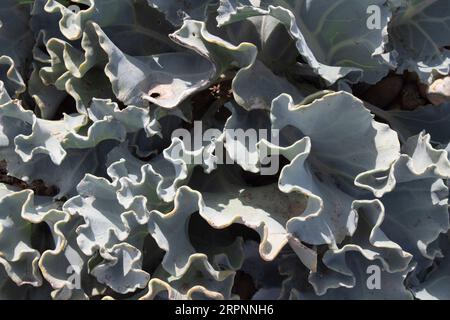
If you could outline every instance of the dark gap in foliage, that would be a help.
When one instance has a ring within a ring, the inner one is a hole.
[[[363,96],[371,86],[368,84],[364,82],[360,82],[353,85],[352,86],[352,94],[362,100],[364,100],[363,97]]]
[[[51,120],[59,120],[63,118],[63,114],[73,114],[77,113],[76,104],[76,103],[72,96],[68,95],[66,97],[61,103],[55,114]]]
[[[426,94],[427,86],[421,83],[418,76],[415,72],[405,71],[402,75],[398,74],[394,71],[391,71],[388,75],[374,85],[369,85],[365,83],[356,84],[352,88],[354,95],[363,101],[384,110],[401,110],[412,111],[419,107],[430,104]]]
[[[243,263],[241,269],[236,272],[236,276],[232,292],[238,294],[241,299],[250,299],[261,289],[277,289],[286,277],[279,272],[280,268],[280,262],[287,256],[295,256],[296,261],[299,261],[297,256],[293,252],[289,245],[287,245],[283,248],[275,259],[271,261],[267,261],[261,258],[259,251],[259,244],[248,240],[245,244],[245,254],[246,258]]]
[[[303,56],[299,55],[296,57],[296,62],[300,63],[301,64],[305,64],[306,66],[307,62],[304,58]]]
[[[91,7],[89,5],[82,3],[71,1],[70,0],[67,6],[74,5],[78,6],[80,9],[81,10],[87,10]]]
[[[141,269],[147,272],[152,277],[157,269],[161,264],[166,252],[159,247],[153,237],[149,234],[144,238],[143,248],[138,248],[142,253],[142,265]],[[130,299],[142,296],[147,292],[147,287],[143,288],[139,288],[132,292],[125,294],[121,294],[115,291],[108,287],[104,293],[95,298],[100,299],[106,296],[109,296],[115,299]]]
[[[258,233],[244,225],[235,223],[223,229],[216,229],[210,226],[207,221],[202,218],[198,212],[196,212],[190,216],[187,235],[188,234],[190,238],[190,242],[197,252],[207,254],[211,263],[212,255],[223,253],[221,249],[232,245],[239,236],[245,241],[254,241],[258,243],[261,241]],[[237,294],[243,299],[250,299],[256,291],[256,288],[252,277],[244,271],[240,270],[236,274],[232,292]]]
[[[315,247],[317,246],[308,243],[302,242],[301,242],[304,246],[310,249],[315,250]]]
[[[32,248],[36,250],[41,254],[47,250],[54,250],[55,245],[51,230],[46,222],[42,222],[37,224],[31,224],[31,244]]]
[[[58,187],[54,186],[50,186],[46,185],[44,181],[40,179],[36,179],[38,180],[33,180],[28,186],[29,189],[33,190],[36,195],[38,195],[52,197],[56,196],[59,192],[59,191]]]
[[[202,91],[194,95],[191,99],[193,110],[192,109],[193,116],[193,120],[197,121],[201,120],[213,103],[217,103],[221,106],[233,99],[232,89],[231,87],[232,83],[232,79],[227,79],[217,83]]]
[[[389,122],[385,119],[375,114],[374,116],[374,120],[381,123],[388,124],[389,126]]]
[[[321,275],[322,274],[329,272],[329,268],[326,266],[322,260],[323,259],[317,259],[317,274]],[[329,249],[327,245],[321,245],[316,247],[317,256],[319,257],[323,257],[323,256]]]
[[[165,251],[160,248],[159,247],[153,237],[149,234],[145,237],[142,252],[142,270],[146,271],[152,276],[153,274],[160,265],[165,255]]]
[[[46,185],[44,181],[40,179],[34,180],[29,183],[18,178],[8,175],[7,168],[7,162],[4,160],[0,160],[0,182],[17,188],[20,190],[31,189],[36,195],[41,196],[47,196],[51,197],[55,196],[60,192],[56,186],[52,186]]]
[[[288,165],[291,162],[283,156],[279,154],[279,161],[278,172],[272,175],[262,175],[259,173],[254,173],[246,171],[236,164],[220,164],[217,169],[208,174],[205,173],[202,167],[196,166],[192,172],[190,180],[187,185],[193,189],[202,192],[206,191],[213,192],[215,191],[208,186],[214,181],[213,188],[222,188],[221,183],[222,181],[226,181],[230,186],[236,186],[236,189],[229,190],[230,194],[238,191],[238,190],[242,185],[246,185],[250,187],[257,187],[275,184],[278,184],[279,174],[284,166]],[[222,153],[226,153],[225,148]],[[223,186],[227,189],[230,187]]]
[[[242,237],[246,241],[252,240],[259,243],[260,239],[259,234],[254,230],[249,228],[242,224],[234,223],[223,229],[217,229],[210,226],[208,222],[200,216],[198,212],[191,215],[188,226],[188,234],[189,234],[191,243],[198,252],[207,253],[202,251],[202,246],[210,246],[215,244],[219,244],[225,246],[230,245],[235,241],[237,237]]]
[[[116,300],[133,300],[137,297],[144,295],[146,292],[147,288],[139,289],[141,288],[139,288],[133,292],[132,292],[125,294],[121,294],[115,291],[108,287],[103,294],[96,296],[95,295],[93,300],[100,300],[106,296],[111,297]]]
[[[96,277],[89,273],[95,268],[95,267],[104,261],[100,254],[98,249],[83,266],[83,268],[81,271],[81,287],[84,292],[90,292],[93,294],[88,298],[91,300],[100,300],[106,296],[110,296],[116,299],[120,299],[124,296],[114,291],[105,285],[101,284],[97,281]],[[100,291],[96,289],[100,287]],[[95,294],[92,292],[96,292]]]
[[[120,110],[124,110],[127,106],[126,104],[121,101],[117,99],[113,99],[112,101],[116,103],[117,103],[118,107]]]
[[[214,115],[214,119],[222,123],[225,123],[232,114],[232,113],[229,109],[225,107],[221,107]]]
[[[242,176],[247,185],[254,187],[267,186],[265,185],[277,184],[279,179],[279,172],[280,174],[282,168],[290,163],[291,162],[284,157],[285,156],[280,155],[279,158],[279,170],[277,174],[271,175],[262,175],[259,173],[254,173],[242,170]]]
[[[86,4],[72,1],[70,0],[56,0],[56,2],[57,2],[64,6],[68,8],[69,7],[73,5],[77,6],[80,10],[86,10],[90,8],[90,6]],[[77,11],[73,10],[74,13],[77,13],[75,12]]]
[[[242,270],[238,270],[236,273],[232,289],[232,293],[237,294],[240,298],[242,300],[251,300],[251,299],[257,291],[259,289],[257,289],[254,281],[251,275]]]
[[[132,145],[131,147],[134,149],[134,155],[138,158],[143,161],[149,161],[157,156],[162,154],[164,150],[170,146],[172,142],[172,132],[177,128],[182,127],[185,123],[181,118],[171,115],[167,115],[158,120],[160,125],[162,138],[158,135],[154,135],[148,138],[144,130],[140,130],[136,135],[140,136],[135,138],[135,141],[139,141],[140,145],[147,151],[154,151],[147,156],[139,156],[137,153],[137,147]]]

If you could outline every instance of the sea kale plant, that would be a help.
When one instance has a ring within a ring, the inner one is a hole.
[[[450,234],[449,229],[450,131],[450,2],[446,0],[12,0],[0,0],[0,299],[450,299]]]

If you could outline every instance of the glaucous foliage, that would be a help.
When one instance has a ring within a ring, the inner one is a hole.
[[[450,170],[450,93],[436,106],[421,95],[418,108],[395,108],[397,100],[388,98],[396,86],[377,91],[378,99],[385,97],[388,105],[376,105],[366,92],[395,77],[406,86],[405,74],[415,77],[416,94],[450,73],[450,1],[446,0],[75,0],[1,0],[0,13],[0,299],[339,299],[450,299],[450,230],[448,205]],[[174,137],[180,128],[197,139],[196,122],[219,134],[196,141]],[[279,169],[267,176],[262,169],[268,156],[278,155]],[[258,132],[248,145],[234,139],[229,132]],[[226,154],[230,162],[218,162],[219,154]],[[276,141],[260,133],[278,133]]]

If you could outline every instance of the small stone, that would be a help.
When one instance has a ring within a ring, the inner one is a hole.
[[[450,76],[447,76],[447,77],[436,80],[433,84],[430,85],[427,91],[427,97],[430,102],[434,105],[439,105],[441,104],[450,102]]]
[[[401,94],[401,99],[402,109],[405,110],[413,110],[419,107],[427,104],[427,101],[423,98],[421,97],[419,87],[415,84],[409,83],[404,86],[404,87]]]
[[[395,100],[400,93],[403,87],[404,81],[402,76],[394,75],[383,79],[379,82],[368,89],[363,95],[363,100],[372,104],[373,105],[383,109],[388,109]]]

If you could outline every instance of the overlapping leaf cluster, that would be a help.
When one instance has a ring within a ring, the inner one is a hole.
[[[414,72],[425,86],[450,72],[450,7],[447,0],[182,0],[39,0],[33,1],[1,0],[0,9],[0,299],[276,299],[450,299],[448,181],[450,177],[450,104],[426,105],[412,111],[384,110],[356,97],[361,87],[371,87],[392,73]],[[204,129],[219,129],[223,134],[200,145],[171,136],[179,128],[194,131],[194,121],[201,121]],[[278,143],[259,135],[256,144],[243,145],[228,136],[229,129],[279,131]],[[264,149],[281,156],[279,170],[275,175],[263,175]],[[368,7],[379,8],[379,28],[368,28]],[[233,164],[219,164],[217,157],[225,152]],[[379,270],[379,279],[371,277],[369,270]]]

